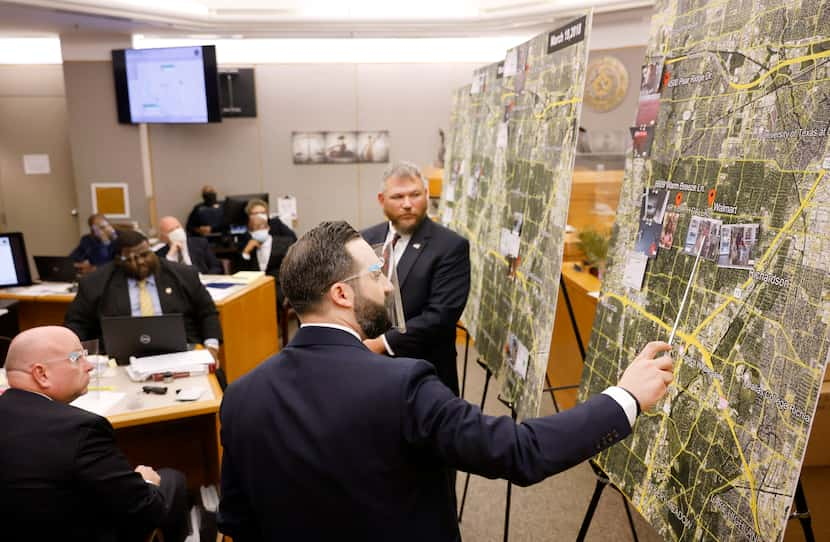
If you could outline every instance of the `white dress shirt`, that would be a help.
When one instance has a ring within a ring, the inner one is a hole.
[[[182,263],[189,266],[192,266],[192,261],[189,254],[189,250],[186,241],[181,247],[180,251],[182,258]],[[172,247],[166,255],[166,260],[174,262],[179,262],[178,255],[172,254]]]

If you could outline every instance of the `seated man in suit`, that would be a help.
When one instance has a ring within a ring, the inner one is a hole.
[[[460,540],[455,510],[451,503],[448,467],[492,478],[503,477],[525,487],[585,460],[629,435],[640,407],[648,410],[663,396],[673,377],[671,356],[658,354],[671,348],[667,343],[649,343],[627,368],[618,384],[563,413],[516,423],[509,417],[486,416],[475,406],[459,398],[437,378],[433,364],[404,357],[392,361],[367,349],[362,340],[382,334],[390,325],[384,301],[392,289],[372,248],[345,222],[324,223],[302,236],[288,251],[279,274],[287,298],[298,314],[302,325],[288,346],[227,387],[221,407],[221,439],[223,447],[222,489],[218,517],[219,529],[240,542],[251,540],[379,540],[444,542]]]
[[[440,379],[455,393],[459,394],[456,345],[456,324],[465,307],[470,288],[469,242],[456,233],[430,220],[426,215],[428,200],[427,186],[417,167],[407,162],[401,162],[392,166],[384,173],[378,198],[387,220],[363,231],[362,235],[370,245],[384,244],[388,245],[387,263],[396,265],[406,326],[406,334],[391,330],[378,337],[370,337],[365,344],[375,353],[423,359],[433,364]]]
[[[202,202],[195,205],[189,214],[186,226],[188,234],[204,236],[222,232],[224,225],[224,212],[222,204],[218,202],[218,195],[216,189],[212,186],[206,185],[202,187]]]
[[[248,231],[249,239],[240,254],[240,258],[237,266],[239,270],[256,271],[262,271],[269,275],[274,277],[277,288],[277,300],[278,306],[282,306],[283,296],[279,281],[279,271],[282,260],[296,237],[278,236],[270,233],[267,215],[256,213],[249,216]]]
[[[16,336],[9,347],[6,368],[10,389],[0,396],[0,432],[3,436],[0,448],[0,504],[3,540],[54,540],[89,541],[142,540],[154,529],[162,527],[167,542],[183,541],[188,531],[185,478],[180,472],[169,469],[154,470],[146,466],[132,467],[116,445],[113,428],[107,419],[67,404],[86,392],[92,367],[76,335],[59,325],[29,329]]]
[[[293,242],[297,240],[296,234],[290,227],[284,224],[278,216],[269,217],[268,203],[260,199],[250,199],[246,205],[245,212],[249,217],[256,214],[264,215],[269,224],[269,230],[272,236],[282,236],[291,238]]]
[[[222,266],[214,254],[206,240],[202,237],[188,236],[177,218],[171,216],[167,216],[160,219],[159,224],[159,238],[166,244],[157,250],[156,254],[161,258],[191,266],[201,273],[208,274],[223,274]]]
[[[91,233],[82,236],[79,245],[68,255],[76,262],[75,266],[81,274],[89,273],[101,265],[108,263],[114,259],[114,246],[113,242],[118,235],[103,214],[91,214],[88,219],[88,225]]]
[[[146,316],[175,313],[183,314],[188,343],[203,343],[216,358],[221,338],[221,329],[216,308],[210,295],[199,279],[198,272],[190,267],[158,258],[150,249],[147,238],[138,231],[125,231],[120,234],[116,243],[116,260],[86,276],[80,281],[77,295],[67,309],[64,325],[74,331],[82,341],[101,337],[100,318],[106,316]]]

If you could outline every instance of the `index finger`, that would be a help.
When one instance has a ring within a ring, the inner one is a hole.
[[[658,353],[668,351],[672,349],[671,345],[665,342],[661,341],[652,341],[647,344],[640,353],[638,357],[644,357],[648,359],[654,358]]]

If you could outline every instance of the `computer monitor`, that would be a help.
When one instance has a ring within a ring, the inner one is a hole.
[[[119,365],[128,365],[130,356],[137,357],[186,351],[187,347],[186,334],[183,316],[179,314],[162,314],[164,315],[136,317],[129,316],[117,317],[101,317],[101,324],[102,334],[106,352],[117,360]]]
[[[253,199],[260,199],[268,203],[269,199],[268,193],[254,193],[256,194],[233,195],[228,195],[224,202],[225,224],[230,234],[242,233],[247,226],[248,221],[248,217],[245,213],[245,208],[248,202]],[[235,229],[240,231],[234,231]]]
[[[18,232],[0,234],[0,288],[5,287],[24,286],[31,285],[32,283],[23,234]]]
[[[41,281],[61,282],[76,282],[78,279],[78,271],[75,267],[75,262],[72,258],[65,256],[34,256],[35,265]]]

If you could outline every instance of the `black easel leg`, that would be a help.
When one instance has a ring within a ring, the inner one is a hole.
[[[584,542],[588,529],[602,493],[608,482],[598,477],[592,498],[581,526],[576,541],[579,542]]]
[[[465,390],[467,375],[468,359],[470,339],[469,332],[463,327],[465,334],[465,348],[464,355],[463,372],[461,388],[461,398],[463,399],[465,394]]]
[[[791,518],[797,518],[804,532],[805,540],[807,542],[815,542],[815,539],[811,523],[811,517],[807,505],[806,498],[801,481],[799,478],[796,490],[795,497],[795,504],[793,513],[791,514]]]
[[[508,542],[509,537],[510,515],[511,506],[512,484],[510,480],[507,481],[506,494],[505,516],[504,527],[504,532],[503,541]],[[508,405],[511,411],[511,415],[515,423],[517,417],[515,409],[513,407],[512,403],[506,403],[502,401],[504,404]]]
[[[621,492],[621,497],[622,497],[626,513],[634,542],[638,542],[638,538],[630,509],[628,501]]]
[[[551,385],[550,380],[546,371],[545,377],[546,387],[545,391],[549,391],[553,405],[555,414],[560,412],[553,388]]]
[[[471,474],[466,472],[464,487],[460,506],[458,514],[458,523],[461,523],[469,485]],[[492,374],[490,370],[486,368],[486,374],[480,407],[482,411],[485,403],[489,384]]]

